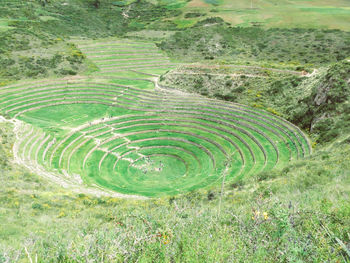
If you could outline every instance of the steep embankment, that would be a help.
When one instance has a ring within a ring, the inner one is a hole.
[[[178,10],[168,9],[164,6],[146,1],[81,1],[77,0],[57,1],[30,1],[17,0],[13,1],[2,1],[0,9],[0,62],[3,66],[0,70],[0,86],[14,80],[29,78],[40,78],[56,76],[74,75],[97,70],[74,45],[65,41],[74,36],[94,38],[104,36],[122,36],[126,33],[141,30],[147,28],[160,30],[166,28],[175,28],[175,24],[165,22],[161,19],[174,17],[182,13]]]
[[[291,111],[291,115],[290,119],[295,123],[299,123],[300,126],[308,130],[312,133],[317,135],[317,139],[321,142],[327,142],[332,140],[336,137],[349,131],[350,123],[350,66],[350,62],[345,60],[320,71],[314,78],[305,81],[301,84],[301,88],[309,90],[309,95],[306,91],[306,96],[298,98],[298,107],[290,107]]]
[[[188,29],[178,32],[161,42],[159,46],[171,56],[183,58],[186,62],[220,60],[224,64],[234,64],[238,61],[251,62],[251,63],[258,62],[262,63],[267,62],[278,63],[282,66],[288,65],[297,69],[301,70],[305,68],[322,65],[344,59],[350,55],[350,33],[337,30],[291,29],[285,29],[275,28],[267,29],[252,27],[248,28],[232,27],[228,26],[222,20],[216,21],[212,19],[207,19]],[[206,22],[213,26],[203,26]]]
[[[344,60],[326,67],[323,67],[305,76],[295,76],[287,72],[274,72],[268,69],[251,70],[255,75],[250,77],[247,69],[235,70],[235,75],[227,66],[223,66],[219,74],[212,74],[207,71],[197,69],[196,74],[187,74],[192,73],[193,69],[184,69],[181,75],[173,71],[166,72],[161,78],[163,84],[172,87],[178,87],[187,91],[221,99],[231,101],[238,101],[255,107],[267,109],[284,117],[298,126],[312,134],[314,140],[321,143],[330,141],[342,134],[348,132],[350,107],[349,103],[350,81],[350,61]]]

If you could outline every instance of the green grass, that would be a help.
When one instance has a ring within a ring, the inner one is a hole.
[[[347,200],[348,193],[349,145],[345,136],[337,142],[326,145],[309,158],[293,162],[285,168],[257,174],[246,178],[239,184],[226,183],[225,192],[221,204],[221,214],[217,211],[220,197],[220,189],[216,187],[170,198],[169,197],[147,200],[128,200],[110,197],[99,197],[74,193],[69,189],[63,189],[43,178],[27,172],[5,160],[1,162],[3,190],[0,194],[2,223],[0,229],[2,258],[13,260],[18,257],[25,262],[38,256],[38,261],[67,262],[84,262],[87,258],[101,262],[140,261],[183,262],[224,261],[261,262],[298,261],[309,262],[320,261],[340,262],[346,258],[347,250],[340,245],[347,244],[349,228],[349,204]],[[11,146],[13,142],[12,126],[1,123],[0,127],[2,143],[0,150],[0,156],[11,156]],[[156,168],[159,161],[175,163],[177,168],[169,180],[182,175],[184,167],[180,160],[154,156],[154,164],[148,169]],[[126,163],[121,166],[122,171],[129,169]],[[134,180],[144,175],[135,173]],[[182,158],[191,158],[185,154],[181,152]],[[24,245],[29,253],[25,252]],[[35,145],[32,150],[36,151]]]
[[[105,76],[103,75],[119,76],[118,72],[125,70],[125,71],[132,70],[138,70],[142,71],[147,68],[148,72],[152,74],[153,67],[156,75],[159,70],[156,69],[163,64],[171,63],[167,57],[155,46],[153,42],[137,41],[133,42],[127,41],[121,41],[120,39],[112,38],[100,40],[87,41],[76,39],[73,40],[81,49],[86,55],[88,59],[95,63],[100,70],[95,74]]]
[[[49,170],[56,169],[62,174],[79,175],[86,184],[99,186],[126,194],[134,194],[150,196],[171,195],[189,191],[219,183],[223,170],[228,169],[227,181],[247,176],[251,176],[263,170],[267,171],[276,166],[282,166],[292,158],[302,157],[300,135],[292,125],[287,125],[268,113],[238,105],[223,104],[218,101],[210,101],[196,96],[183,99],[177,95],[154,92],[154,86],[152,82],[121,74],[115,73],[115,79],[100,81],[92,79],[85,81],[76,81],[69,83],[62,81],[46,81],[15,85],[2,90],[3,99],[1,103],[2,111],[10,116],[18,116],[22,120],[42,129],[44,135],[40,132],[29,137],[30,144],[23,143],[24,156],[28,155],[34,160],[38,154],[46,155],[38,162]],[[160,160],[163,155],[166,163],[175,162],[172,166],[145,171],[143,166],[134,167],[132,162],[146,156]],[[57,141],[49,148],[49,140],[43,141],[49,135]],[[226,159],[231,156],[232,167],[227,169]],[[146,69],[145,73],[159,73],[151,69]],[[184,155],[179,155],[181,147],[184,151]],[[287,147],[286,143],[297,148]],[[38,149],[33,143],[41,145]],[[73,127],[81,127],[76,131]],[[119,160],[115,155],[123,157]],[[95,120],[100,123],[92,124]]]
[[[0,31],[3,32],[13,28],[14,27],[9,26],[9,20],[7,19],[0,19]]]
[[[257,27],[241,28],[243,27],[230,27],[223,23],[223,21],[216,18],[203,20],[202,24],[211,24],[211,26],[197,26],[185,29],[173,35],[158,45],[163,51],[167,52],[170,57],[177,58],[181,58],[189,63],[199,62],[204,63],[216,63],[221,60],[224,64],[241,64],[242,61],[254,64],[259,63],[260,65],[272,63],[288,64],[297,68],[306,68],[318,66],[333,62],[338,62],[347,57],[350,52],[348,42],[350,36],[349,32],[345,32],[337,30],[320,30],[296,28],[292,29],[275,28],[267,30]]]
[[[229,0],[206,0],[200,1],[193,1],[183,8],[184,12],[196,11],[205,12],[211,16],[215,15],[221,18],[235,26],[251,26],[253,23],[260,22],[263,27],[293,28],[297,27],[306,28],[324,28],[339,29],[348,31],[350,20],[348,15],[349,11],[347,2],[342,0],[332,1],[317,1],[313,0],[309,1],[279,1],[277,4],[270,1],[252,1],[253,5],[253,9],[251,9],[251,1]],[[200,4],[201,2],[206,4]]]
[[[221,0],[204,0],[205,3],[210,4],[216,6],[222,4],[223,1]]]
[[[179,29],[190,27],[194,25],[197,21],[195,20],[185,20],[177,19],[179,20],[174,20],[174,21]]]
[[[165,0],[161,0],[160,3],[166,5],[166,8],[171,10],[174,9],[182,8],[182,7],[186,6],[187,2],[188,1],[182,0],[177,1]]]

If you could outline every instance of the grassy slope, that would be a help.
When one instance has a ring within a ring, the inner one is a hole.
[[[266,30],[252,27],[246,28],[228,27],[222,20],[215,18],[200,21],[195,26],[174,34],[160,43],[159,46],[171,56],[184,58],[186,62],[203,61],[210,61],[215,60],[225,64],[248,62],[272,63],[279,64],[283,67],[286,64],[296,67],[311,67],[338,61],[350,56],[350,51],[349,47],[350,39],[350,33],[337,30],[291,29],[270,29]]]
[[[57,76],[74,75],[85,71],[89,68],[89,64],[86,60],[84,55],[73,45],[66,42],[49,34],[32,32],[31,30],[15,28],[1,34],[0,39],[0,62],[3,66],[0,70],[0,84],[4,85],[7,81],[11,81],[26,78],[39,78],[51,76]]]
[[[323,28],[340,29],[348,31],[350,27],[350,14],[349,3],[345,0],[319,1],[314,0],[310,1],[304,0],[290,1],[284,0],[276,2],[266,0],[252,1],[253,5],[253,9],[251,9],[251,1],[231,0],[217,0],[213,1],[199,0],[193,0],[182,8],[185,14],[195,12],[204,14],[208,16],[218,16],[235,26],[241,26],[246,27],[257,23],[265,27],[292,28]],[[196,21],[202,17],[183,19],[186,21]]]
[[[256,16],[275,22],[275,27],[300,27],[311,28],[310,24],[320,25],[319,21],[325,21],[328,25],[321,28],[329,28],[344,29],[348,24],[348,9],[342,0],[332,1],[331,6],[313,1],[281,2],[276,6],[266,1],[260,1],[258,9],[251,10],[246,8],[246,2],[240,1],[211,1],[207,3],[197,0],[189,2],[185,1],[154,1],[146,2],[101,0],[98,9],[93,5],[93,1],[80,1],[76,0],[64,1],[29,1],[18,0],[14,1],[5,1],[1,7],[0,30],[4,32],[0,38],[0,62],[6,66],[0,72],[0,81],[4,82],[14,78],[45,77],[55,74],[64,75],[73,75],[88,70],[93,71],[93,67],[86,62],[82,63],[77,60],[71,47],[64,42],[57,43],[57,38],[61,39],[68,35],[96,37],[127,34],[139,36],[150,35],[156,39],[163,38],[171,35],[167,31],[180,30],[193,26],[197,21],[214,16],[222,17],[233,25],[240,25],[233,20],[245,21],[245,25]],[[346,55],[342,50],[344,48],[331,43],[340,54],[334,54],[333,50],[329,51],[329,47],[320,47],[327,53],[333,53],[330,57],[317,57],[323,61],[332,61],[334,57]],[[299,43],[294,53],[303,52],[299,57],[308,56],[309,50]],[[268,38],[257,48],[265,47],[267,42],[274,41]],[[300,18],[309,19],[302,27],[299,23]],[[45,54],[38,53],[38,47],[48,49]],[[285,19],[285,13],[294,19]],[[298,56],[288,58],[292,60],[298,60]],[[14,38],[8,37],[15,34],[19,37]],[[20,45],[20,50],[12,48]],[[35,69],[28,64],[36,64]],[[249,52],[254,54],[256,47]],[[267,55],[272,51],[266,48]],[[265,56],[257,59],[267,60]],[[326,20],[323,16],[330,16]]]
[[[10,125],[1,124],[2,144],[0,151],[2,157],[1,170],[2,190],[0,194],[2,224],[0,229],[1,243],[0,259],[17,262],[13,258],[28,260],[25,248],[33,259],[38,255],[38,262],[85,262],[89,260],[96,262],[142,261],[149,262],[156,260],[162,262],[221,262],[225,261],[262,262],[317,262],[322,261],[337,262],[346,257],[346,249],[342,247],[348,241],[350,210],[348,197],[350,191],[349,162],[350,145],[346,137],[321,149],[314,155],[308,159],[292,163],[284,169],[256,175],[238,184],[227,185],[222,201],[220,216],[218,212],[220,189],[216,188],[209,191],[200,191],[181,196],[143,201],[136,201],[79,195],[60,188],[10,163],[12,138]]]
[[[101,1],[99,8],[95,8],[92,1],[80,1],[76,0],[64,1],[30,1],[16,0],[2,3],[0,15],[0,30],[5,32],[0,35],[0,62],[5,66],[0,71],[0,83],[16,79],[71,75],[72,75],[96,69],[84,59],[74,45],[65,42],[68,36],[86,36],[90,37],[124,35],[125,33],[153,27],[158,30],[162,27],[175,27],[175,24],[157,24],[162,18],[176,16],[182,12],[175,10],[169,10],[163,6],[155,5],[144,1],[137,3],[133,1],[121,1],[130,5],[118,6],[115,1]]]
[[[265,69],[262,67],[258,70],[251,69],[249,73],[246,68],[235,68],[233,72],[224,68],[219,72],[219,76],[215,71],[212,76],[208,71],[194,68],[197,74],[193,75],[186,75],[186,72],[194,72],[189,67],[182,72],[185,74],[173,75],[171,71],[162,76],[162,83],[171,87],[178,87],[187,91],[208,96],[250,105],[254,107],[267,109],[269,111],[280,115],[312,134],[314,141],[321,143],[332,141],[336,137],[349,132],[349,117],[350,61],[344,60],[319,69],[317,72],[310,77],[291,75],[288,71],[284,73],[274,72],[273,69]],[[238,76],[231,77],[230,73],[238,74]]]

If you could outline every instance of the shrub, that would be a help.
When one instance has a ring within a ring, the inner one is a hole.
[[[204,14],[197,12],[189,12],[191,13],[187,13],[183,16],[186,18],[196,18],[204,15]]]
[[[37,203],[33,203],[32,206],[33,209],[39,210],[43,210],[43,208],[41,204]]]
[[[215,192],[211,191],[210,190],[207,194],[207,199],[210,201],[214,200],[216,195]]]
[[[256,175],[256,179],[259,181],[263,181],[273,179],[279,176],[279,172],[278,172],[274,170],[270,171],[267,171],[261,172]],[[285,170],[284,172],[286,172]]]

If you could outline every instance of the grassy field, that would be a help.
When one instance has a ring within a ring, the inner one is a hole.
[[[304,1],[300,0],[294,1],[289,1],[285,0],[274,2],[263,0],[242,1],[238,0],[217,0],[213,1],[197,0],[192,0],[181,9],[186,13],[203,13],[207,16],[217,16],[222,18],[226,21],[235,26],[239,26],[248,27],[254,25],[261,25],[265,27],[292,28],[326,28],[339,29],[348,31],[350,27],[350,10],[348,1],[344,0],[326,1]],[[184,17],[183,22],[179,25],[185,25],[193,21]],[[199,20],[203,16],[200,16],[194,20]]]
[[[99,69],[94,75],[101,77],[108,76],[116,76],[116,77],[130,73],[130,70],[138,71],[139,70],[143,72],[144,69],[151,69],[150,75],[154,69],[158,75],[163,74],[168,70],[175,67],[177,64],[173,62],[155,46],[154,42],[136,41],[123,41],[113,38],[100,40],[88,41],[81,39],[73,39],[74,42],[82,51]],[[145,78],[144,73],[143,76]]]

